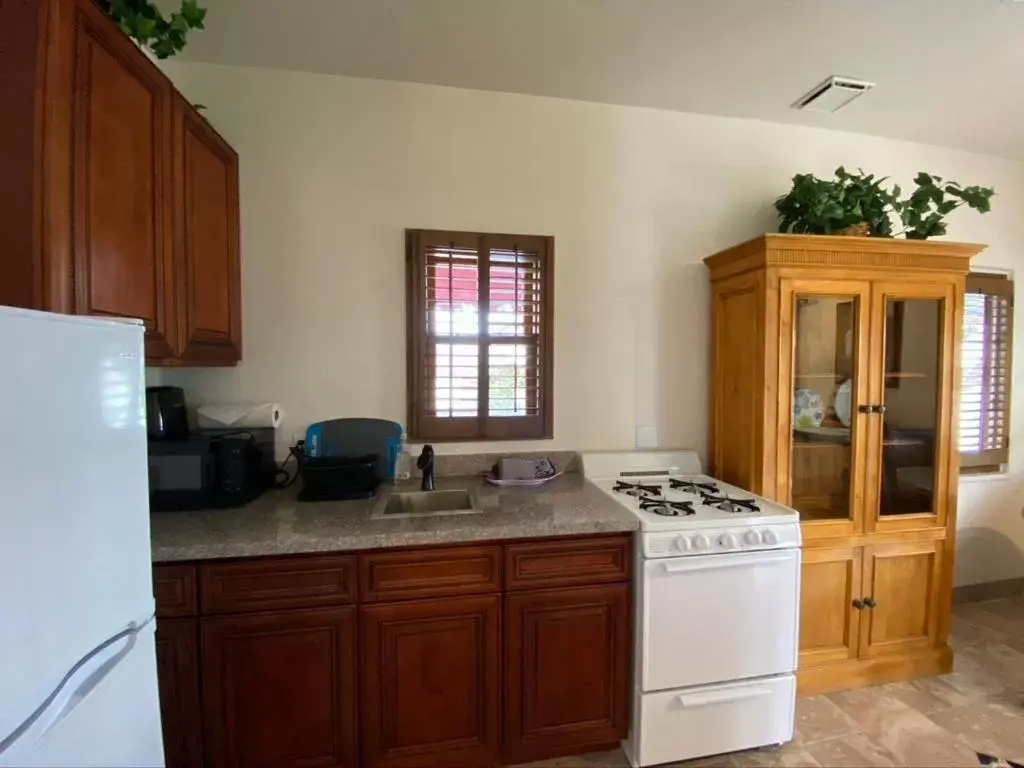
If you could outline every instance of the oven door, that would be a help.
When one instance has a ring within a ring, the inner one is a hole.
[[[794,672],[797,661],[800,549],[649,560],[645,561],[641,609],[642,691],[654,691]]]

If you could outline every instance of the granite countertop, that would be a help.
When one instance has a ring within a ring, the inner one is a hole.
[[[490,485],[477,476],[437,478],[437,489],[468,489],[475,497],[480,513],[416,518],[376,519],[372,516],[386,496],[396,491],[419,491],[418,482],[384,485],[372,500],[304,503],[296,500],[297,488],[273,491],[242,508],[196,512],[164,512],[151,514],[152,560],[158,562],[339,551],[519,538],[542,537],[637,530],[639,523],[634,515],[579,474],[568,473],[539,488],[501,488]]]

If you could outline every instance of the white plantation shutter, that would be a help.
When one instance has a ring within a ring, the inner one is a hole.
[[[551,436],[553,240],[545,237],[411,230],[407,234],[409,397],[409,432],[416,439],[533,439]]]
[[[968,275],[964,306],[964,319],[961,355],[961,373],[958,446],[961,456],[961,466],[968,471],[998,470],[1008,459],[1010,391],[1011,385],[1013,303],[1013,283],[1002,275]]]

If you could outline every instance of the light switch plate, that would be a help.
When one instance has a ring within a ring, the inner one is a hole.
[[[657,427],[652,425],[636,425],[636,447],[639,449],[649,449],[658,447],[658,436]]]

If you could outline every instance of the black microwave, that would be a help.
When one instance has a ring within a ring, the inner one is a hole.
[[[192,510],[241,506],[258,497],[270,487],[273,481],[273,458],[267,456],[266,448],[249,433],[227,435],[195,435],[180,441],[150,441],[149,446],[149,474],[150,508],[154,511]]]

